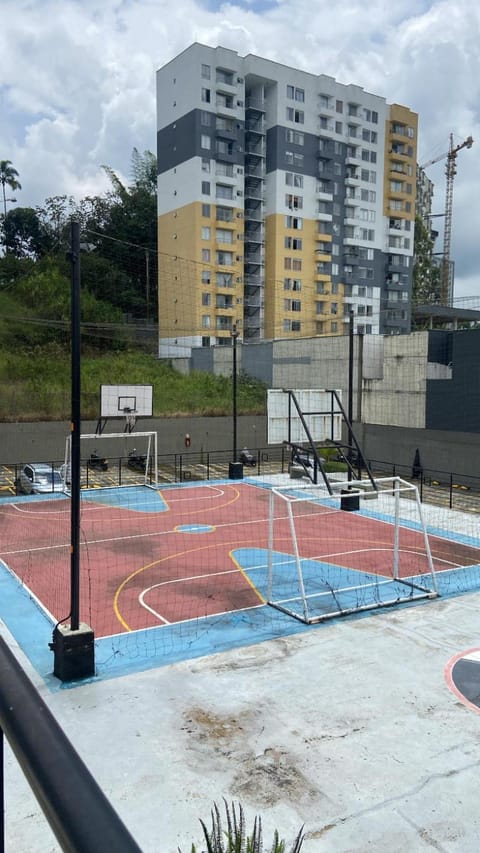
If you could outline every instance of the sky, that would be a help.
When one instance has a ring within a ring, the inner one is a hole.
[[[421,164],[448,152],[451,133],[456,146],[472,135],[475,145],[458,153],[454,189],[451,257],[455,260],[455,299],[480,295],[480,148],[480,4],[469,0],[341,0],[233,0],[227,3],[216,0],[85,0],[1,0],[2,24],[0,31],[0,159],[10,160],[19,173],[22,189],[13,195],[21,207],[41,205],[47,197],[66,194],[80,198],[105,192],[110,185],[101,165],[110,165],[128,184],[132,149],[156,151],[155,71],[195,41],[212,46],[222,45],[243,54],[254,53],[315,74],[326,74],[345,84],[354,83],[392,103],[404,104],[419,114],[418,160]],[[442,214],[445,207],[445,158],[426,170],[436,186],[432,213]],[[434,223],[441,233],[443,220],[440,216]],[[442,251],[441,235],[435,250]]]

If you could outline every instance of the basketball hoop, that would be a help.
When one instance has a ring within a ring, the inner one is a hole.
[[[131,432],[135,426],[136,422],[137,411],[128,407],[126,407],[123,409],[126,421],[126,431]]]

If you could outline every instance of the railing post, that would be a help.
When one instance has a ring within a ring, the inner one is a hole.
[[[452,509],[453,507],[453,475],[454,474],[450,473],[449,484],[449,508]]]
[[[0,807],[1,811],[0,818],[0,853],[5,853],[5,784],[4,780],[5,776],[4,753],[4,735],[3,730],[0,726]]]

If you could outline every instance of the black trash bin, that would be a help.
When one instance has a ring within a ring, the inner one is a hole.
[[[354,489],[352,494],[351,491],[353,490],[347,489],[341,489],[341,509],[347,511],[355,511],[359,510],[360,506],[359,502],[360,500],[360,495]]]
[[[229,479],[240,480],[238,479],[243,479],[243,464],[240,462],[229,462]]]

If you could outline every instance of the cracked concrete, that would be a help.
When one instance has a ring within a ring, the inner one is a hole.
[[[449,659],[463,649],[479,644],[480,593],[412,608],[380,612],[367,618],[338,621],[300,635],[132,675],[51,693],[21,658],[42,695],[145,853],[184,853],[201,840],[200,817],[208,823],[213,802],[242,801],[249,826],[257,812],[261,814],[266,842],[270,843],[275,827],[289,843],[305,823],[304,853],[418,853],[476,853],[480,848],[480,821],[478,805],[480,750],[480,716],[461,704],[445,683],[444,669]],[[6,777],[7,853],[52,853],[58,849],[8,749]],[[22,657],[10,636],[9,644]]]

